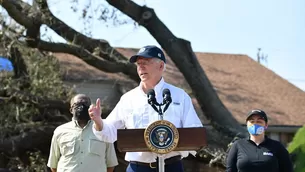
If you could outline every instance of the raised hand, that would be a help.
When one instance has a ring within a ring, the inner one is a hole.
[[[98,130],[102,130],[102,124],[101,115],[102,111],[101,110],[100,100],[99,97],[96,101],[96,103],[97,104],[93,105],[94,104],[90,105],[88,112],[89,112],[89,115],[92,121],[93,120],[95,123],[95,128]]]

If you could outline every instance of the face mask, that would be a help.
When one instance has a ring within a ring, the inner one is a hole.
[[[247,127],[249,133],[253,135],[259,135],[263,133],[264,133],[265,128],[263,128],[265,127],[260,125],[254,124],[252,125]]]
[[[86,121],[90,120],[90,117],[88,112],[89,106],[87,106],[81,103],[78,103],[74,105],[73,108],[73,115],[76,120],[79,120]]]

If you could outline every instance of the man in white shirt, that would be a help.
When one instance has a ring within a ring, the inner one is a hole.
[[[202,124],[195,111],[190,97],[184,90],[174,86],[165,82],[162,76],[166,66],[166,60],[163,51],[159,48],[155,46],[145,46],[135,55],[130,58],[130,62],[137,64],[137,71],[141,81],[138,87],[131,90],[122,96],[120,100],[116,106],[106,119],[102,120],[101,117],[100,98],[96,100],[96,105],[90,105],[89,112],[91,118],[95,123],[92,129],[97,138],[106,142],[115,142],[117,139],[117,129],[127,129],[146,128],[153,122],[158,121],[158,114],[148,102],[147,95],[148,91],[152,89],[154,90],[157,102],[162,102],[162,93],[164,89],[169,89],[171,93],[172,102],[166,111],[164,112],[163,119],[172,122],[177,128],[198,127],[202,127]],[[157,154],[152,152],[126,152],[125,160],[129,162],[126,172],[140,172],[157,171]],[[187,157],[189,153],[195,154],[195,152],[183,151],[173,151],[164,156],[166,172],[183,172],[183,166],[181,160],[183,157]]]

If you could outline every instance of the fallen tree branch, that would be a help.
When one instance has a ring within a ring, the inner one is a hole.
[[[201,156],[205,156],[206,158],[205,159],[210,162],[208,162],[209,166],[220,166],[225,167],[225,163],[226,153],[223,149],[212,149],[208,147],[201,149]],[[210,157],[207,158],[207,156],[208,156]]]
[[[27,28],[31,28],[38,20],[39,22],[39,17],[42,15],[33,15],[33,13],[31,13],[31,6],[25,2],[24,2],[20,0],[1,0],[0,3],[3,8],[7,11],[10,17],[11,17],[20,24]]]
[[[6,130],[8,128],[11,130],[15,130],[20,133],[20,132],[29,130],[33,128],[37,128],[41,126],[46,125],[58,126],[62,124],[63,123],[65,122],[46,122],[48,123],[44,122],[33,122],[31,123],[18,123],[14,125],[7,127],[0,126],[2,127],[0,127],[0,131]]]
[[[44,15],[43,14],[42,22],[47,25],[54,31],[65,39],[86,49],[90,52],[93,53],[96,48],[98,48],[100,52],[99,55],[104,58],[108,58],[106,59],[113,62],[118,61],[125,61],[127,60],[125,56],[124,56],[112,47],[110,45],[106,40],[100,39],[93,39],[86,36],[78,32],[72,28],[67,25],[59,19],[53,15],[49,8],[47,1],[48,0],[35,0],[41,11]]]
[[[8,102],[26,102],[38,108],[43,109],[47,109],[58,110],[62,113],[59,114],[64,114],[70,117],[70,105],[68,101],[50,99],[43,97],[39,97],[26,92],[25,92],[10,88],[9,90],[7,89],[0,89],[0,100],[2,100]],[[102,104],[103,110],[103,118],[106,118],[111,111],[115,107],[111,107],[106,104]],[[57,115],[52,114],[52,117],[64,118],[65,117],[60,117],[60,115],[55,116]]]
[[[111,73],[117,73],[121,72],[125,74],[131,78],[133,80],[137,82],[140,80],[136,71],[136,69],[135,65],[127,62],[113,62],[104,60],[99,57],[92,54],[88,51],[80,46],[73,45],[69,45],[64,43],[53,43],[40,40],[37,46],[37,48],[44,51],[57,52],[70,54],[78,57],[84,61],[88,64],[97,68],[103,71]]]
[[[30,87],[30,80],[26,64],[24,59],[18,48],[11,44],[8,48],[9,48],[9,56],[8,56],[10,61],[12,62],[14,71],[14,75],[13,77],[15,80],[18,79],[20,83],[20,89],[22,90]]]
[[[6,168],[0,168],[0,172],[14,172],[16,171],[12,171]]]
[[[61,100],[54,100],[46,98],[35,96],[29,93],[17,90],[12,88],[8,89],[2,89],[4,88],[0,89],[0,97],[4,98],[7,100],[5,101],[18,102],[16,101],[20,102],[20,101],[29,103],[36,106],[38,108],[57,109],[62,113],[65,114],[70,113],[69,110],[69,102]]]
[[[55,126],[39,126],[41,127],[37,127],[33,128],[27,132],[23,132],[16,136],[13,136],[9,138],[5,138],[0,140],[0,152],[2,152],[8,155],[15,156],[17,156],[23,154],[27,151],[37,149],[42,151],[43,152],[47,153],[49,150],[45,148],[48,148],[50,144],[54,129],[57,127]]]
[[[133,80],[137,82],[141,81],[140,80],[136,71],[136,69],[135,65],[128,62],[127,61],[123,62],[124,61],[118,62],[113,62],[104,60],[99,57],[92,54],[85,49],[79,46],[71,44],[47,42],[39,39],[37,39],[35,44],[33,44],[29,47],[33,48],[37,48],[42,51],[45,51],[63,53],[70,54],[80,58],[82,60],[88,64],[97,68],[105,72],[114,73],[122,73],[128,76]],[[26,46],[28,45],[21,41],[18,41],[21,45]],[[19,60],[21,59],[17,57],[13,60]],[[18,70],[14,73],[19,73],[21,72],[16,72],[20,69],[13,67]],[[18,40],[15,38],[9,37],[9,38]],[[16,40],[11,40],[14,41]]]
[[[14,135],[8,138],[4,138],[0,139],[0,152],[13,156],[16,156],[25,152],[37,149],[45,153],[48,153],[51,140],[55,128],[62,124],[63,124],[63,122],[59,123],[60,122],[54,123],[49,123],[37,122],[39,123],[29,124],[22,124],[18,125],[13,129],[17,130],[19,129],[20,134]],[[108,109],[104,109],[107,113]]]
[[[0,2],[2,6],[6,9],[10,16],[20,24],[27,28],[27,33],[29,33],[27,42],[30,47],[48,51],[68,53],[76,56],[83,60],[89,64],[103,71],[112,73],[116,73],[121,72],[125,74],[137,82],[139,82],[139,78],[136,72],[136,66],[132,64],[128,64],[126,57],[119,53],[119,52],[109,45],[109,43],[103,40],[93,39],[86,36],[76,31],[54,16],[49,9],[46,1],[42,0],[37,1],[40,11],[38,9],[37,11],[33,10],[33,7],[26,3],[19,0],[9,1],[11,0],[4,0]],[[70,45],[62,43],[53,43],[47,42],[40,40],[36,37],[39,35],[39,28],[41,24],[45,24],[55,31],[58,34],[64,38],[69,41],[75,45]],[[29,11],[35,11],[32,15],[23,13]],[[96,54],[106,60],[103,60],[92,53]],[[31,16],[36,16],[35,18]]]

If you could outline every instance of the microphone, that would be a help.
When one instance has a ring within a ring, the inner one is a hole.
[[[148,103],[151,105],[156,104],[155,91],[153,89],[149,89],[151,90],[148,90],[147,95],[148,99]]]
[[[170,104],[172,101],[170,90],[166,88],[166,89],[163,90],[163,104],[165,104],[165,106],[163,110],[164,113],[168,108]]]
[[[155,111],[159,113],[159,111],[156,106],[157,102],[155,96],[155,91],[153,89],[149,89],[151,90],[148,90],[147,94],[148,100],[148,104],[150,104],[153,108]]]

